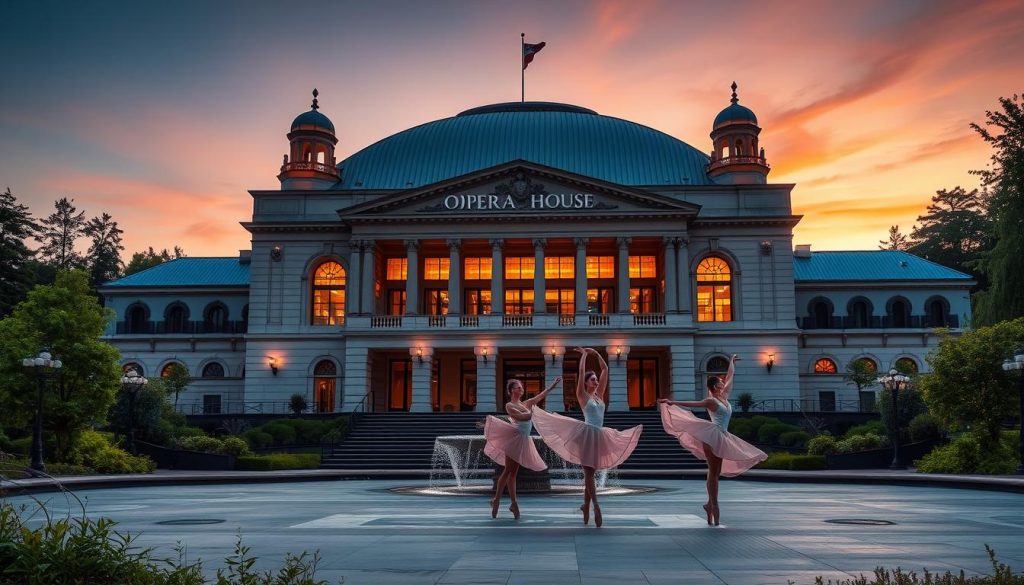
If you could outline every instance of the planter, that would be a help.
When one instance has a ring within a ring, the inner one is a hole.
[[[888,468],[893,458],[893,451],[891,447],[844,454],[826,454],[826,464],[828,469],[842,470],[847,469],[871,469]],[[909,464],[925,455],[937,446],[944,442],[941,440],[931,440],[904,444],[900,446],[901,458],[905,464]]]
[[[157,464],[158,468],[167,469],[196,470],[234,470],[236,456],[181,450],[176,450],[136,440],[136,448],[139,454],[147,455]]]

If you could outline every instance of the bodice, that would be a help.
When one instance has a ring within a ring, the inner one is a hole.
[[[603,419],[605,410],[603,402],[595,398],[590,398],[583,407],[583,411],[585,423],[592,426],[601,427],[603,426]]]
[[[531,433],[533,428],[533,423],[532,419],[524,421],[514,421],[520,433],[528,437]]]
[[[723,401],[713,398],[719,406],[715,411],[709,411],[709,415],[712,422],[723,431],[728,431],[729,424],[732,413],[732,405],[727,401]]]

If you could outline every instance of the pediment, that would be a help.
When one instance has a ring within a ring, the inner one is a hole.
[[[347,222],[402,220],[420,218],[424,220],[451,219],[533,219],[596,216],[605,217],[647,217],[651,215],[696,216],[699,206],[634,188],[617,185],[524,161],[515,161],[427,186],[404,191],[339,211],[339,216]]]

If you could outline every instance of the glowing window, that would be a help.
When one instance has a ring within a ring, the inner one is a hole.
[[[321,264],[315,269],[312,291],[312,316],[311,321],[313,325],[339,325],[344,323],[345,311],[345,296],[346,274],[344,269],[338,262],[328,261]]]
[[[575,259],[571,256],[551,256],[544,259],[545,278],[550,279],[570,279],[575,277],[574,267]]]
[[[575,311],[575,289],[549,289],[545,291],[545,302],[547,313],[568,314],[573,314]]]
[[[505,291],[505,314],[533,314],[534,293],[533,289],[509,289]]]
[[[656,256],[629,256],[629,278],[655,278],[657,274],[656,267]]]
[[[160,374],[161,378],[166,378],[170,376],[177,368],[183,371],[186,376],[188,374],[187,370],[183,364],[176,362],[170,362],[163,367]]]
[[[700,322],[719,322],[732,321],[731,286],[731,270],[725,261],[718,257],[710,256],[699,262],[697,269],[697,317]]]
[[[816,361],[814,365],[814,372],[818,374],[836,374],[838,370],[836,363],[832,360],[828,358],[821,358]]]
[[[587,256],[586,263],[587,279],[601,278],[614,278],[614,256]]]
[[[464,262],[465,268],[465,280],[484,280],[492,278],[492,258],[488,257],[475,257],[471,258],[466,258]]]
[[[407,258],[387,258],[386,280],[395,281],[403,281],[407,279],[407,270],[408,262]]]
[[[449,278],[450,258],[426,258],[424,261],[424,280],[446,280]]]
[[[508,279],[533,279],[535,272],[535,262],[534,257],[509,257],[505,259],[505,277]]]

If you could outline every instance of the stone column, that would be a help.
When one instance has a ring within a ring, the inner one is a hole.
[[[543,314],[546,309],[546,283],[544,267],[545,257],[546,239],[534,239],[533,243],[535,250],[534,303],[534,313],[539,314]]]
[[[617,313],[630,313],[630,308],[629,296],[630,290],[629,265],[629,247],[631,243],[631,238],[625,237],[617,238],[618,252],[616,276],[617,276]]]
[[[375,268],[376,248],[376,243],[373,241],[366,241],[363,246],[362,289],[360,297],[361,305],[361,313],[373,316],[376,312],[375,282],[376,276]]]
[[[610,345],[606,347],[609,371],[608,382],[608,411],[629,411],[627,392],[627,369],[629,346],[623,345]]]
[[[360,271],[362,250],[361,249],[362,242],[357,240],[350,241],[350,257],[348,271],[346,278],[346,315],[351,316],[360,313],[359,295],[361,287]]]
[[[688,239],[679,237],[678,242],[679,246],[677,256],[677,279],[679,284],[678,293],[679,302],[678,307],[681,313],[693,313],[693,296],[691,280],[689,269]]]
[[[587,286],[586,259],[588,238],[575,238],[576,249],[575,260],[575,306],[577,314],[587,314]]]
[[[410,348],[412,372],[412,399],[409,412],[432,412],[431,393],[431,380],[433,360],[433,348],[420,346]]]
[[[363,412],[371,412],[373,408],[372,398],[366,396],[370,388],[370,364],[368,348],[356,346],[350,342],[346,344],[342,385],[342,412],[352,412],[356,407],[361,407]]]
[[[474,350],[477,362],[477,400],[475,412],[497,412],[497,398],[499,390],[496,375],[497,349],[490,346],[476,346]]]
[[[492,302],[492,314],[504,314],[504,283],[503,240],[499,239],[491,239],[490,243],[492,250],[492,278],[491,282]]]
[[[676,264],[676,244],[674,238],[665,237],[663,240],[664,260],[663,265],[665,284],[665,303],[664,308],[666,313],[674,313],[678,311],[678,307],[677,303],[678,297],[677,293]]]
[[[556,345],[542,347],[543,351],[545,367],[545,374],[544,389],[553,383],[556,377],[563,376],[565,347]],[[546,410],[551,411],[561,411],[565,409],[564,396],[565,385],[563,380],[563,384],[558,387],[551,392],[546,399]]]
[[[447,243],[450,255],[450,262],[448,286],[448,315],[459,315],[461,312],[461,293],[462,289],[461,280],[461,240],[457,239],[448,239]]]
[[[407,251],[407,268],[406,291],[406,314],[411,315],[418,314],[418,301],[419,284],[418,265],[418,252],[419,240],[405,240],[405,244]]]

